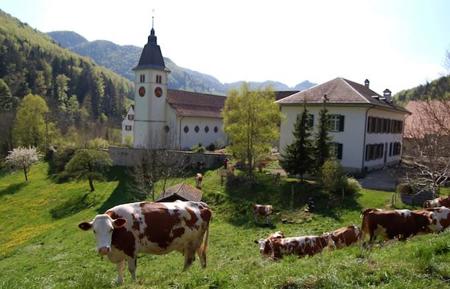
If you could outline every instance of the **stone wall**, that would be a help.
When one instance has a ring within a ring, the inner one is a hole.
[[[169,150],[168,153],[174,154],[182,160],[183,160],[185,164],[189,164],[195,168],[200,165],[207,169],[212,168],[216,168],[222,165],[223,161],[226,156],[225,154],[221,154],[209,152],[201,153],[194,153],[189,151],[185,151]],[[111,146],[108,151],[114,165],[121,166],[133,166],[140,162],[148,151],[144,149],[131,148],[121,147],[117,147]]]

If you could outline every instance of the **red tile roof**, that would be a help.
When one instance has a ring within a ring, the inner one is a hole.
[[[306,103],[322,103],[324,95],[326,95],[330,104],[370,104],[404,112],[408,112],[405,109],[392,103],[383,99],[383,97],[369,88],[355,82],[342,78],[336,78],[292,95],[277,101],[280,105],[299,104],[303,103],[306,98]]]
[[[222,109],[223,109],[226,97],[224,96],[193,92],[178,90],[168,89],[168,101],[169,105],[175,109],[178,115],[183,116],[209,117],[214,118],[222,118],[221,113]]]

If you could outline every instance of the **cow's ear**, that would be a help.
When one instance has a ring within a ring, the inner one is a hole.
[[[119,228],[124,226],[126,224],[126,220],[122,218],[117,218],[119,219],[115,219],[113,222],[115,228]]]
[[[259,244],[259,241],[258,240],[254,240],[254,243]]]
[[[83,222],[81,223],[77,226],[81,229],[86,231],[92,228],[92,223],[88,222]]]

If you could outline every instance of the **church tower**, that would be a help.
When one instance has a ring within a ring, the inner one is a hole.
[[[133,69],[135,73],[135,96],[134,145],[135,148],[157,149],[165,148],[167,135],[166,131],[168,127],[166,118],[167,92],[168,74],[170,71],[166,68],[160,47],[157,43],[157,38],[152,24],[152,28],[147,43],[144,47],[137,66]]]

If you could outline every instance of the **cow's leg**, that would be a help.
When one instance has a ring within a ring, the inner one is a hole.
[[[128,261],[128,269],[131,275],[132,280],[135,281],[136,279],[136,273],[137,261],[137,257],[133,257],[135,258],[129,258]]]
[[[203,250],[202,246],[198,246],[200,247],[197,250],[197,254],[200,260],[201,266],[202,268],[206,268],[206,253],[204,249]]]
[[[191,247],[193,246],[188,245],[185,249],[184,253],[185,261],[183,271],[187,270],[191,265],[195,259],[195,250]]]
[[[117,265],[117,269],[118,275],[116,283],[120,285],[123,284],[123,275],[124,267],[125,263],[124,260],[119,261],[116,265]]]

